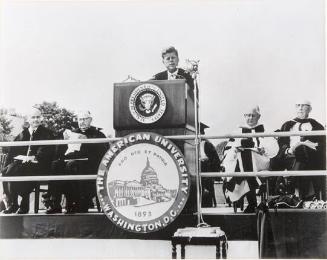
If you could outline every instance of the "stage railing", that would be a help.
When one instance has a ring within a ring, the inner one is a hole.
[[[269,177],[282,176],[286,177],[291,176],[327,176],[327,170],[307,170],[305,171],[271,171],[249,172],[202,172],[200,177]],[[49,175],[47,176],[43,175],[41,176],[26,176],[4,177],[0,177],[0,181],[12,182],[31,181],[51,181],[72,180],[95,180],[97,177],[97,175],[58,175],[60,176],[54,175]]]
[[[260,133],[238,134],[211,135],[198,135],[202,139],[221,139],[238,138],[261,137],[278,137],[301,136],[326,136],[326,131],[298,131],[296,132],[272,132]],[[123,139],[123,137],[118,137],[116,138],[93,138],[87,139],[65,140],[52,140],[30,141],[0,142],[0,147],[26,146],[33,145],[49,145],[72,144],[95,143],[108,143],[116,141]],[[172,136],[164,136],[167,138],[173,140],[194,140],[195,135],[176,135]]]
[[[281,171],[239,172],[205,172],[201,173],[201,177],[231,177],[235,176],[240,177],[251,177],[255,176],[262,177],[285,176],[327,176],[327,170],[311,170],[309,171]],[[199,136],[202,139],[225,139],[234,138],[269,137],[278,137],[301,136],[326,136],[326,131],[302,131],[297,132],[271,132],[261,133],[235,134],[213,135],[212,136],[204,135]],[[1,142],[0,143],[0,147],[26,146],[33,145],[52,145],[71,144],[94,143],[111,143],[115,141],[123,139],[123,137],[119,138],[100,138],[88,139],[66,140],[53,140],[31,141]],[[43,181],[66,180],[95,180],[98,175],[55,175],[47,176],[41,175],[43,176],[22,176],[8,177],[0,176],[0,182],[7,181]],[[194,140],[195,135],[178,135],[174,136],[164,136],[167,138],[173,140]]]

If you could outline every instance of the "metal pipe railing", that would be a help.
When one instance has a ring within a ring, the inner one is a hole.
[[[41,181],[39,182],[46,181],[55,181],[74,180],[95,180],[97,177],[97,175],[50,175],[52,176],[47,175],[49,176],[18,176],[12,177],[0,176],[0,182],[14,182],[37,181]]]
[[[322,131],[308,131],[286,132],[270,132],[260,133],[238,134],[210,135],[198,135],[202,139],[221,139],[238,138],[261,137],[277,137],[300,136],[326,136],[326,131]],[[49,145],[72,144],[95,143],[107,143],[123,139],[123,137],[118,137],[114,138],[100,138],[69,140],[50,140],[28,141],[20,141],[0,142],[0,147],[26,146],[33,145]],[[195,135],[176,135],[172,136],[165,136],[165,138],[173,140],[194,140]]]
[[[307,171],[271,171],[249,172],[204,172],[200,173],[201,177],[270,177],[281,176],[285,177],[292,176],[327,176],[327,170],[309,170]],[[0,176],[0,182],[9,181],[52,181],[73,180],[95,180],[97,177],[97,175],[51,175],[45,176],[20,176],[10,177]]]
[[[306,171],[270,171],[250,172],[203,172],[201,173],[201,177],[272,177],[281,176],[285,177],[294,176],[327,176],[327,171],[325,170],[308,170]]]
[[[278,132],[272,132],[254,133],[232,134],[212,135],[200,135],[199,137],[202,139],[219,139],[240,138],[261,137],[279,137],[300,136],[325,136],[327,132],[325,130],[322,130],[318,131],[310,131]],[[165,137],[173,140],[175,139],[186,140],[193,139],[195,135],[176,135],[174,136],[167,136]]]
[[[41,145],[53,145],[70,144],[74,144],[101,143],[107,143],[119,140],[122,138],[89,138],[91,139],[87,139],[67,140],[48,140],[28,141],[16,141],[4,142],[0,142],[0,147],[11,147],[22,146]]]
[[[256,177],[254,176],[262,177],[285,176],[325,176],[327,175],[325,170],[321,171],[271,171],[249,172],[202,172],[200,177]],[[53,145],[68,144],[91,143],[104,143],[111,142],[123,139],[123,137],[119,137],[117,138],[97,138],[89,139],[67,140],[51,140],[29,141],[0,142],[0,147],[26,146],[35,145]],[[303,136],[319,136],[326,135],[326,131],[299,131],[297,132],[281,132],[238,134],[230,134],[211,136],[201,135],[201,138],[208,139],[244,138],[253,137],[270,137]],[[20,176],[10,177],[0,176],[0,182],[7,181],[49,181],[72,180],[95,180],[97,175],[56,175],[52,176]],[[192,135],[176,135],[174,136],[165,136],[166,138],[171,139],[192,140],[196,136]]]

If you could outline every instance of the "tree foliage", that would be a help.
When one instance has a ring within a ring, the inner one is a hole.
[[[11,124],[11,120],[10,120],[7,118],[5,113],[0,113],[0,141],[7,141],[11,139],[11,132],[13,128],[13,126]]]
[[[13,127],[11,124],[11,120],[8,119],[7,116],[6,112],[1,110],[0,113],[0,141],[11,141],[13,140],[13,136],[11,134]],[[0,147],[0,155],[1,153],[5,153],[8,151],[8,147]]]
[[[44,120],[44,125],[48,128],[57,133],[58,133],[64,130],[64,129],[71,128],[74,123],[75,114],[69,110],[65,108],[59,107],[57,103],[55,102],[48,102],[44,101],[44,102],[40,104],[37,104],[33,107],[37,107],[41,112],[43,116]]]

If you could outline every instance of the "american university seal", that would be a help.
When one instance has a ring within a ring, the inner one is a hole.
[[[147,233],[156,231],[164,228],[174,221],[183,209],[188,199],[190,187],[190,179],[188,169],[183,155],[176,145],[159,134],[144,132],[127,135],[113,145],[111,147],[104,156],[99,167],[96,181],[98,197],[102,208],[107,217],[117,226],[128,231],[139,233]]]
[[[135,120],[142,123],[147,124],[153,123],[159,120],[163,115],[166,109],[166,98],[162,90],[157,86],[153,84],[146,83],[139,86],[134,89],[131,94],[129,100],[129,108],[130,112]]]

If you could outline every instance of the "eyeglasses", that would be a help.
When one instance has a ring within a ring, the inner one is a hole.
[[[256,114],[244,114],[244,117],[256,117],[258,115]]]
[[[296,107],[302,107],[303,106],[310,107],[310,105],[306,104],[296,104]]]
[[[85,121],[89,119],[91,117],[88,117],[84,118],[78,118],[78,121]]]

